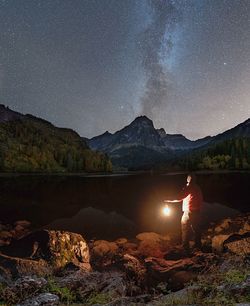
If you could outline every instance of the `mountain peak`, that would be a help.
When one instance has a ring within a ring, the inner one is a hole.
[[[140,120],[153,121],[150,119],[145,115],[140,115],[142,116],[138,116],[134,119],[136,120]]]
[[[130,124],[146,124],[152,126],[153,126],[153,121],[146,116],[144,115],[136,117],[132,123]]]
[[[6,122],[15,120],[25,118],[23,117],[25,116],[20,113],[14,111],[9,108],[9,107],[2,104],[0,104],[0,122]]]
[[[165,137],[166,136],[166,132],[164,128],[161,128],[157,129],[157,131],[161,138]]]
[[[108,131],[106,131],[101,135],[104,136],[108,136],[113,134]]]

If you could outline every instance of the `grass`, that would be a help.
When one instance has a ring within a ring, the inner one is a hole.
[[[92,292],[90,296],[88,297],[86,301],[86,305],[102,304],[106,304],[112,301],[112,298],[110,294],[108,293],[104,293]]]
[[[50,278],[49,277],[47,285],[45,288],[45,292],[49,292],[57,295],[60,299],[60,301],[65,303],[68,305],[69,305],[76,300],[76,296],[75,295],[70,289],[66,287],[62,287],[57,284],[54,279]]]
[[[248,275],[249,274],[245,271],[241,271],[236,269],[232,269],[225,273],[225,281],[229,284],[239,284],[244,281],[245,281]]]
[[[198,305],[229,306],[234,305],[237,303],[246,303],[250,302],[250,292],[243,285],[244,282],[250,274],[250,269],[249,265],[241,265],[236,262],[229,262],[225,270],[220,268],[222,267],[214,266],[210,267],[209,271],[199,276],[197,281],[190,283],[189,286],[181,291],[168,294],[156,303],[157,306],[174,305],[190,305],[194,304]]]

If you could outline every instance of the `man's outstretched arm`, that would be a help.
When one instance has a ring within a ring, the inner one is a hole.
[[[177,200],[178,199],[174,200],[164,200],[165,203],[175,203],[182,202],[183,199]]]

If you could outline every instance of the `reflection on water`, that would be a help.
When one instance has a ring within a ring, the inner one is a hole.
[[[115,212],[106,213],[98,209],[88,207],[80,210],[77,214],[70,218],[63,218],[56,220],[46,226],[44,228],[65,230],[80,233],[89,239],[99,238],[100,239],[115,239],[121,237],[134,237],[139,231],[151,231],[163,233],[176,231],[180,231],[180,222],[181,214],[178,208],[172,207],[171,209],[172,215],[169,217],[164,217],[159,213],[157,219],[156,215],[153,219],[148,219],[148,224],[143,228],[131,220]],[[239,211],[217,203],[204,203],[202,210],[202,221],[203,227],[213,221],[217,221],[226,217],[232,217],[238,215]]]
[[[0,177],[0,211],[1,221],[10,222],[22,219],[30,220],[34,226],[38,228],[48,226],[80,232],[89,237],[108,237],[127,236],[139,231],[153,231],[164,232],[170,230],[178,230],[181,214],[181,205],[173,205],[171,216],[163,218],[161,213],[162,201],[168,197],[174,197],[185,183],[185,174],[176,175],[136,174],[137,175],[91,176],[34,176]],[[249,211],[250,173],[221,173],[219,174],[198,174],[198,182],[203,191],[205,203],[204,208],[204,223],[213,220],[233,215],[238,211],[242,212]]]
[[[115,212],[106,213],[100,210],[91,207],[87,207],[82,209],[74,216],[70,218],[64,218],[56,220],[44,227],[46,228],[53,229],[59,229],[66,230],[83,234],[86,238],[105,238],[103,237],[115,238],[125,236],[133,237],[136,233],[136,226],[134,222]]]
[[[224,218],[228,217],[232,217],[236,216],[240,214],[240,211],[217,203],[205,203],[207,202],[203,203],[202,214],[202,219],[205,224],[212,222],[215,222]]]

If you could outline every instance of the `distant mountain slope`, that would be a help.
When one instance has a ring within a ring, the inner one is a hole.
[[[194,149],[209,143],[212,139],[212,137],[208,136],[204,138],[193,141],[188,139],[184,136],[181,134],[166,134],[165,130],[162,128],[157,130],[159,134],[160,135],[165,147],[166,147],[173,150],[187,150]]]
[[[129,170],[147,170],[151,169],[157,165],[168,162],[173,156],[172,151],[159,152],[159,151],[140,145],[136,145],[132,146],[126,146],[128,147],[123,146],[113,151],[110,155],[112,162],[113,166],[125,168]]]
[[[246,138],[250,137],[250,117],[249,119],[228,130],[213,137],[211,144],[220,142],[226,140],[236,138]]]
[[[190,154],[199,150],[204,150],[226,140],[245,137],[246,138],[250,137],[250,119],[225,132],[213,137],[209,136],[193,141],[180,134],[167,134],[163,128],[159,129],[155,129],[152,121],[144,115],[136,118],[133,122],[122,129],[112,134],[107,131],[103,134],[89,139],[85,139],[90,147],[95,150],[101,151],[107,153],[110,157],[113,163],[117,166],[128,167],[129,169],[146,168],[163,163],[167,163],[171,160]]]
[[[170,157],[172,153],[169,149],[165,147],[160,135],[156,129],[154,128],[152,120],[151,120],[145,116],[139,116],[132,123],[113,134],[106,132],[101,135],[88,140],[88,144],[92,149],[101,151],[107,153],[110,157],[114,165],[118,167],[124,167],[128,169],[147,169],[151,167],[156,163],[162,162]]]
[[[84,140],[74,131],[70,129],[56,127],[49,122],[31,115],[24,115],[13,111],[0,104],[0,171],[23,172],[52,172],[56,171],[63,172],[86,171],[110,171],[112,167],[110,160],[105,154],[92,151]]]
[[[209,143],[212,139],[210,136],[194,141],[189,140],[184,136],[180,134],[167,134],[163,128],[159,129],[155,129],[152,120],[151,120],[145,116],[138,117],[132,122],[127,126],[120,130],[112,134],[107,131],[105,133],[87,140],[88,144],[92,149],[97,150],[103,151],[109,153],[123,146],[137,146],[139,145],[161,152],[172,150],[188,150],[202,146]]]
[[[92,149],[101,150],[111,153],[113,151],[119,149],[123,146],[143,146],[158,149],[165,145],[164,144],[159,134],[155,128],[154,128],[152,120],[151,120],[145,116],[140,116],[135,119],[132,123],[120,130],[113,134],[109,133],[108,131],[101,135],[93,138],[88,141],[88,143]]]
[[[250,137],[239,137],[239,134],[234,135],[234,137],[220,141],[216,141],[208,147],[205,147],[194,150],[183,156],[174,160],[168,164],[168,168],[174,166],[180,169],[199,170],[207,169],[210,170],[224,169],[229,170],[229,169],[246,170],[250,170]]]

